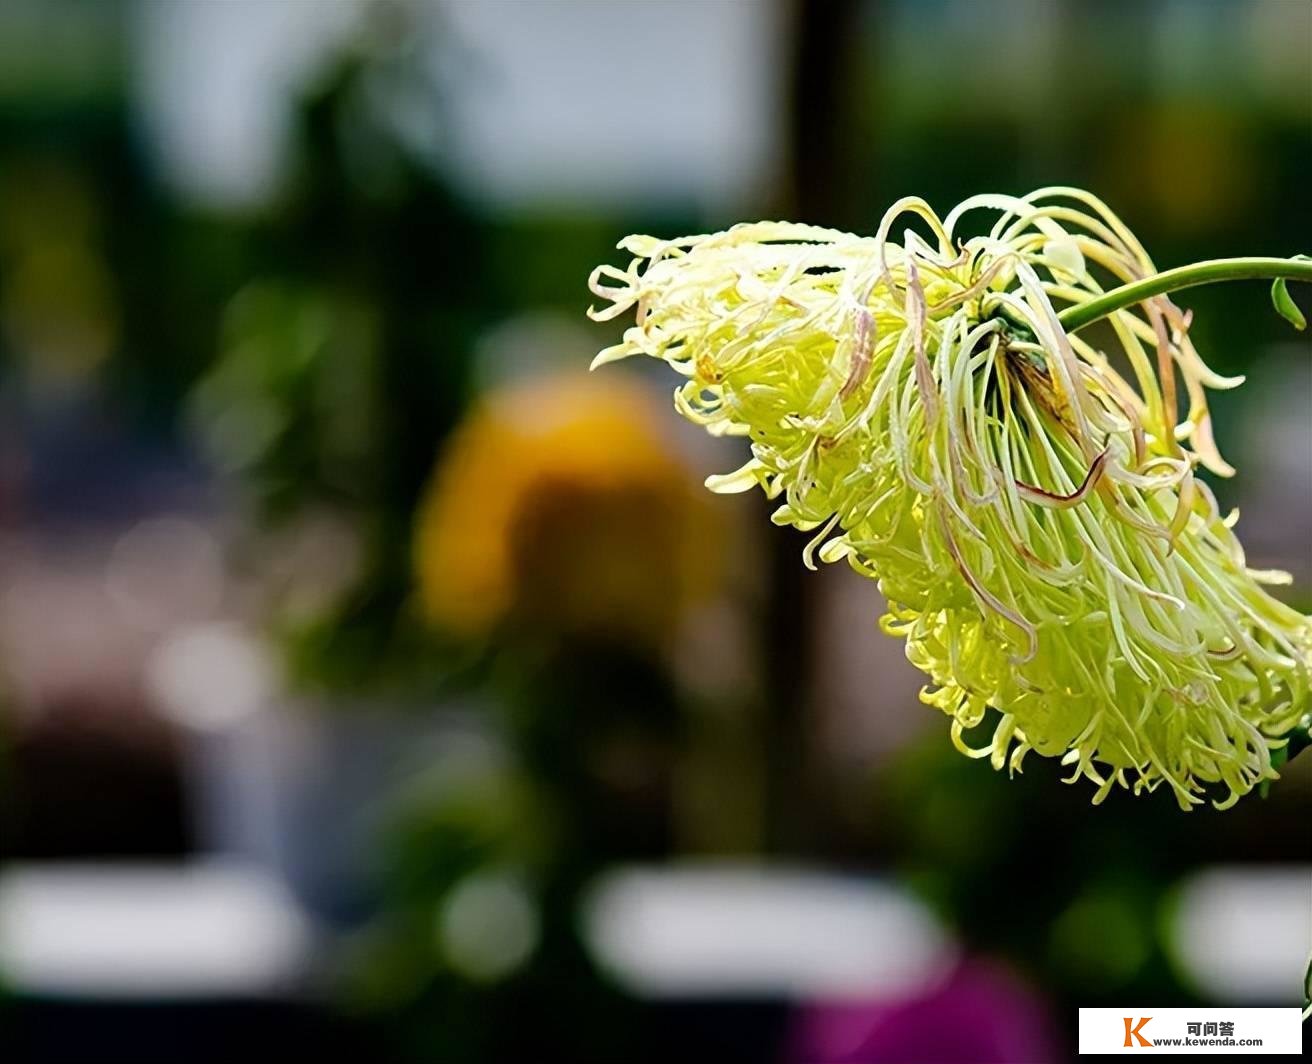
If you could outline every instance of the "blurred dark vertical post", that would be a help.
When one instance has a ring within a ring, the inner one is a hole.
[[[871,55],[878,0],[830,0],[818,4],[796,0],[791,11],[790,62],[786,140],[788,155],[788,181],[781,207],[789,210],[791,219],[834,227],[856,229],[869,220],[863,216],[863,206],[870,202],[869,190],[863,190],[860,183],[872,173],[872,109],[868,106],[872,85],[865,75],[866,58]]]
[[[871,124],[867,106],[870,88],[862,76],[863,59],[870,53],[870,29],[876,0],[829,0],[825,3],[796,0],[790,6],[786,41],[790,67],[786,114],[787,176],[777,206],[777,216],[834,227],[857,229],[863,226],[862,207],[870,198],[858,182],[871,173]],[[775,851],[812,853],[825,847],[819,835],[826,821],[826,798],[814,773],[808,772],[812,738],[810,697],[813,645],[814,582],[808,580],[800,555],[801,535],[780,533],[770,536],[770,593],[766,621],[765,730],[767,847]]]

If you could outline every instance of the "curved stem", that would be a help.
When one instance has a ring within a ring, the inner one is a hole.
[[[1074,332],[1116,311],[1154,296],[1190,287],[1221,281],[1251,279],[1288,279],[1312,282],[1312,260],[1266,257],[1241,258],[1208,260],[1164,271],[1114,289],[1085,303],[1068,307],[1057,316],[1068,333]]]

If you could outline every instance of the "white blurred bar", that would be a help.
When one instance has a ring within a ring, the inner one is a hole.
[[[1200,872],[1183,884],[1173,923],[1172,939],[1185,971],[1209,997],[1225,1003],[1295,1004],[1301,1000],[1303,978],[1312,945],[1312,865],[1267,867],[1218,867]]]
[[[603,877],[591,893],[584,910],[585,937],[595,957],[632,991],[656,997],[889,998],[923,991],[945,975],[956,959],[956,949],[925,907],[891,883],[798,870],[710,865],[665,869],[627,869]]]
[[[84,865],[10,865],[0,876],[0,971],[17,992],[40,996],[167,1000],[203,997],[258,997],[290,989],[305,972],[312,938],[305,919],[277,880],[256,871],[227,865]]]

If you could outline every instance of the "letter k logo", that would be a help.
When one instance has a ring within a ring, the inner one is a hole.
[[[1132,1027],[1133,1017],[1124,1017],[1125,1035],[1124,1047],[1133,1047],[1132,1038],[1137,1038],[1139,1047],[1150,1047],[1154,1045],[1153,1041],[1145,1037],[1140,1033],[1144,1026],[1150,1021],[1152,1017],[1143,1017]]]

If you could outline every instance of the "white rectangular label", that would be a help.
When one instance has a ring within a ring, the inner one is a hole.
[[[1301,1011],[1297,1008],[1228,1008],[1224,1007],[1168,1008],[1129,1007],[1123,1008],[1079,1008],[1079,1054],[1140,1054],[1149,1058],[1161,1054],[1261,1055],[1301,1053]]]

